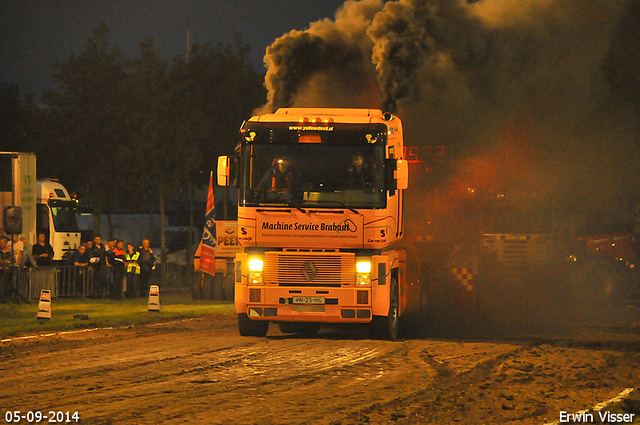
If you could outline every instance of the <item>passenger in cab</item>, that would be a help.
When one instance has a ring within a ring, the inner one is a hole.
[[[347,189],[362,189],[371,194],[374,191],[373,184],[374,179],[373,166],[365,159],[364,155],[359,153],[352,156],[351,166],[347,170],[348,174],[347,181]]]

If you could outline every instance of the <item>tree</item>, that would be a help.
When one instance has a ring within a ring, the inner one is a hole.
[[[254,72],[248,60],[251,46],[243,44],[240,34],[236,34],[234,46],[218,44],[215,48],[209,43],[202,45],[193,44],[189,58],[175,58],[171,71],[174,82],[181,82],[179,92],[181,107],[181,121],[185,136],[198,146],[198,156],[200,163],[194,163],[191,172],[200,185],[208,185],[209,171],[215,167],[217,156],[232,152],[238,140],[238,129],[243,121],[251,115],[252,111],[266,102],[266,90],[263,84],[264,77]]]
[[[141,43],[139,59],[131,60],[109,44],[107,24],[101,24],[88,39],[81,52],[70,56],[66,62],[56,64],[54,78],[59,84],[61,92],[45,92],[44,97],[51,108],[30,116],[41,123],[37,128],[39,167],[62,180],[94,207],[94,229],[99,229],[99,217],[102,212],[111,212],[117,208],[138,209],[143,202],[154,204],[159,201],[163,220],[165,203],[181,193],[192,194],[193,185],[207,185],[209,170],[213,169],[218,155],[231,152],[236,143],[238,126],[267,98],[261,76],[254,72],[248,62],[249,46],[242,44],[239,34],[233,46],[194,45],[189,58],[177,57],[170,62],[161,59],[151,37]]]
[[[184,82],[173,78],[169,75],[167,63],[160,59],[152,37],[140,44],[141,54],[140,59],[133,61],[134,72],[130,80],[132,108],[131,118],[133,130],[129,156],[133,159],[129,169],[138,170],[137,181],[145,187],[152,187],[160,204],[161,228],[161,259],[165,261],[165,204],[168,197],[182,182],[187,181],[189,165],[196,161],[197,146],[190,142],[193,138],[189,121],[183,119],[184,111],[189,109],[181,95]]]
[[[25,145],[25,141],[21,129],[21,122],[23,118],[23,112],[20,100],[20,91],[19,86],[0,83],[0,151],[17,151],[19,147]]]
[[[263,77],[254,72],[248,61],[251,46],[243,44],[240,34],[236,34],[234,46],[218,44],[215,48],[208,44],[191,46],[189,58],[175,58],[171,71],[172,78],[178,88],[173,105],[181,105],[176,115],[180,117],[178,123],[179,135],[192,144],[191,152],[197,154],[184,163],[182,176],[186,179],[190,207],[190,228],[193,224],[193,185],[207,186],[210,172],[216,165],[218,155],[231,153],[238,140],[238,128],[241,122],[248,117],[254,109],[264,104],[266,99],[266,91],[263,85]],[[227,197],[225,187],[225,203]],[[188,245],[191,246],[191,237]]]
[[[127,71],[131,62],[117,48],[109,46],[107,25],[103,22],[87,40],[83,50],[79,55],[72,55],[67,62],[54,64],[56,71],[53,76],[62,89],[62,93],[45,92],[44,97],[60,121],[58,130],[59,140],[56,150],[63,153],[57,162],[59,178],[66,182],[94,205],[94,229],[99,229],[99,217],[103,210],[112,211],[121,182],[116,165],[117,154],[123,146],[127,145],[129,132],[126,126],[127,108],[127,83],[129,78]],[[39,159],[46,161],[47,157]]]

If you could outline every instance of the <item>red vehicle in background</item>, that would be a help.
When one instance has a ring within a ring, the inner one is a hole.
[[[634,234],[630,233],[615,233],[595,235],[581,237],[580,239],[586,243],[588,251],[592,254],[604,257],[613,260],[619,261],[626,266],[632,268],[636,267],[634,263],[637,255],[634,245]]]

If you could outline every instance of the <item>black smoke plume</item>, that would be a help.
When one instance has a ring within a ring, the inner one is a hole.
[[[590,3],[578,0],[483,0],[473,3],[457,0],[346,1],[334,18],[312,23],[306,31],[293,31],[276,40],[266,51],[268,102],[260,112],[291,106],[373,107],[397,113],[405,122],[405,144],[430,149],[436,145],[446,146],[449,161],[459,174],[478,175],[483,172],[469,164],[484,164],[483,156],[507,159],[493,166],[512,169],[486,185],[516,190],[518,170],[527,170],[538,185],[536,192],[554,198],[560,215],[574,216],[573,225],[587,227],[585,223],[606,220],[628,221],[629,205],[638,193],[640,84],[638,27],[640,7],[632,0],[607,0]],[[506,155],[514,145],[525,146],[531,154],[510,159]],[[445,192],[456,179],[448,179],[439,190]]]
[[[377,108],[396,113],[404,122],[405,145],[417,149],[410,167],[410,186],[405,199],[405,240],[451,241],[468,230],[479,231],[468,218],[473,208],[468,196],[489,197],[497,193],[523,194],[537,200],[531,208],[532,216],[548,215],[555,223],[555,236],[571,240],[589,234],[633,230],[634,208],[640,200],[640,9],[638,0],[481,0],[473,3],[460,0],[346,1],[334,18],[313,23],[304,31],[293,31],[276,40],[266,53],[268,102],[259,112],[271,112],[280,107],[346,107]],[[599,305],[580,307],[605,317]],[[634,230],[640,241],[640,215]],[[556,289],[555,280],[541,279]],[[574,286],[582,288],[585,283],[579,278]],[[501,303],[514,307],[511,297]],[[612,278],[609,272],[595,283]],[[558,269],[552,268],[547,276],[554,276]]]

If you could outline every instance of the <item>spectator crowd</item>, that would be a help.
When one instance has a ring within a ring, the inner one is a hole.
[[[155,266],[156,257],[149,246],[149,239],[144,239],[141,246],[136,249],[132,243],[128,243],[126,252],[122,240],[108,239],[106,246],[103,244],[100,236],[95,236],[93,240],[83,244],[69,256],[67,264],[79,267],[92,267],[97,284],[103,287],[112,299],[118,299],[122,297],[123,282],[126,276],[126,295],[133,298],[146,296],[148,292],[150,275]]]
[[[126,244],[126,250],[122,240],[110,239],[104,245],[100,236],[95,236],[93,240],[89,240],[70,253],[66,261],[66,265],[75,266],[77,275],[75,280],[76,288],[76,293],[82,293],[82,282],[89,269],[93,274],[94,283],[114,300],[122,298],[126,277],[126,288],[125,295],[132,298],[145,297],[148,292],[151,272],[155,267],[156,258],[152,250],[148,239],[144,239],[138,249],[131,243]],[[15,234],[10,238],[6,236],[0,237],[0,275],[8,275],[12,267],[18,266],[20,270],[35,267],[41,267],[52,266],[54,254],[52,246],[46,241],[45,233],[39,233],[37,243],[31,247],[25,237],[21,238]]]

